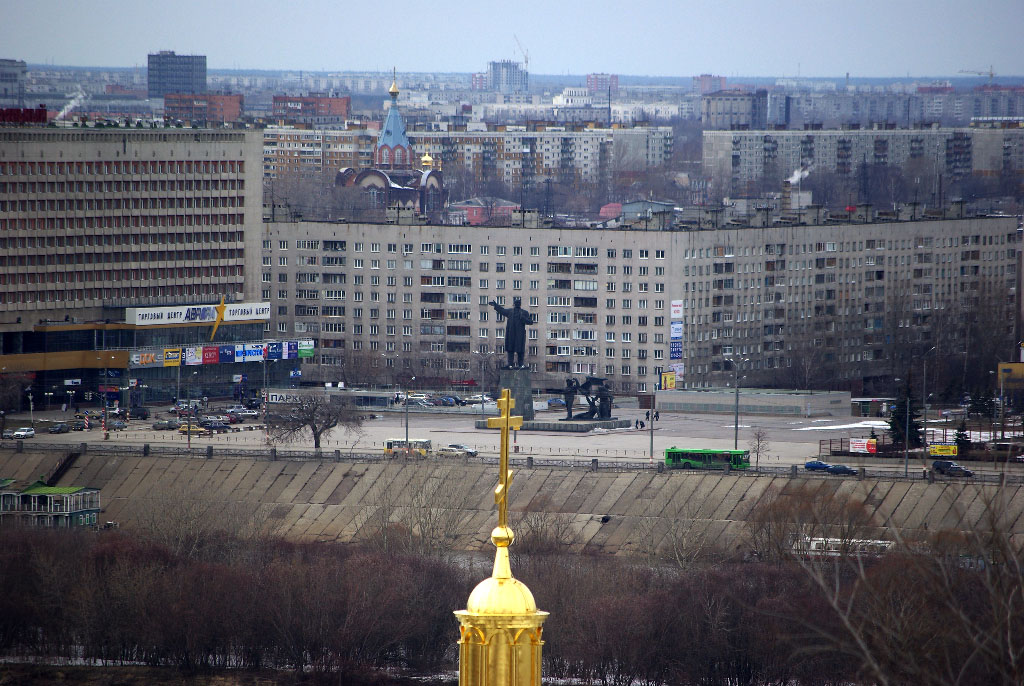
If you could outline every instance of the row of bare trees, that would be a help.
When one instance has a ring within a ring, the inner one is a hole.
[[[861,557],[856,542],[881,530],[866,499],[820,484],[768,492],[750,517],[742,553],[725,549],[699,508],[684,501],[654,504],[625,542],[633,557],[599,558],[581,552],[577,531],[595,524],[563,513],[518,513],[514,568],[551,616],[545,627],[545,673],[550,677],[606,684],[1020,684],[1024,678],[1024,564],[1011,535],[1014,512],[1000,490],[977,495],[987,514],[977,535],[943,532],[913,540],[897,540],[888,555]],[[169,512],[169,522],[151,521],[134,533],[0,529],[0,654],[188,668],[274,668],[346,675],[378,669],[438,673],[454,669],[457,625],[450,611],[463,607],[472,585],[487,573],[487,562],[456,551],[464,528],[459,511],[450,507],[453,476],[439,473],[414,484],[381,479],[374,507],[362,515],[360,544],[287,543],[259,533],[272,518],[232,518],[234,533],[212,529],[174,537],[165,530],[196,520],[195,512]],[[795,558],[793,541],[803,537],[827,537],[841,543],[834,558]]]

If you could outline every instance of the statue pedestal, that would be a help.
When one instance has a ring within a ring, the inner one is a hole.
[[[534,414],[531,382],[529,369],[525,368],[510,369],[504,368],[499,370],[499,383],[501,388],[508,388],[512,398],[516,401],[512,414],[522,416],[525,421],[534,420]]]

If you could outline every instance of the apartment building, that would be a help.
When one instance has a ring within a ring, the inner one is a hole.
[[[571,182],[575,180],[592,183],[618,171],[635,171],[661,166],[671,158],[673,140],[672,127],[643,127],[604,129],[563,126],[544,126],[540,127],[509,126],[487,131],[407,131],[416,157],[428,153],[446,172],[462,168],[480,178],[496,178],[511,186],[536,179],[555,178]],[[347,167],[361,169],[373,167],[378,131],[364,128],[342,130],[269,127],[264,131],[264,178],[282,178],[291,174],[314,176],[334,172]]]
[[[509,303],[517,296],[538,320],[528,331],[527,358],[538,388],[559,389],[568,374],[606,376],[618,393],[646,392],[661,371],[676,370],[681,387],[698,388],[731,383],[736,359],[743,360],[748,384],[799,385],[822,384],[858,389],[900,374],[910,356],[937,345],[948,351],[964,351],[970,312],[992,309],[987,336],[1012,347],[1018,274],[1017,226],[1014,218],[973,218],[806,226],[737,227],[715,230],[622,230],[269,222],[264,228],[259,298],[272,303],[271,334],[306,336],[317,341],[319,374],[324,381],[355,380],[397,383],[412,376],[444,382],[481,382],[502,357],[503,326],[487,302]]]
[[[219,124],[238,121],[241,117],[243,106],[243,96],[239,94],[207,93],[196,94],[182,93],[164,95],[164,115],[171,119],[200,124]]]
[[[524,65],[511,60],[489,61],[487,71],[487,86],[489,90],[504,94],[525,93],[529,91],[529,75]]]
[[[914,160],[934,165],[949,179],[960,179],[972,174],[993,175],[1009,172],[1024,174],[1024,128],[971,127],[967,128],[816,130],[703,131],[703,168],[717,189],[725,194],[741,194],[751,184],[762,178],[785,177],[799,168],[851,176],[862,163],[901,167]]]
[[[128,308],[214,304],[223,297],[230,304],[246,299],[246,254],[259,255],[262,214],[262,187],[259,168],[261,132],[243,130],[43,128],[0,129],[0,368],[33,374],[35,378],[94,379],[98,368],[129,368],[129,351],[141,340],[125,317]],[[152,345],[202,341],[204,334],[192,334],[179,341],[166,331],[152,339]],[[263,322],[254,331],[258,341]]]

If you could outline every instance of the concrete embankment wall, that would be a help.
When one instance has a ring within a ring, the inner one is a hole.
[[[496,467],[457,461],[380,462],[257,461],[246,459],[199,459],[105,455],[85,453],[60,480],[60,485],[94,486],[102,489],[103,521],[116,521],[125,528],[163,512],[180,513],[182,502],[204,517],[261,522],[269,531],[296,540],[350,541],[367,534],[376,513],[385,512],[395,522],[412,510],[431,511],[434,517],[456,511],[455,547],[470,549],[486,544],[495,521],[492,491],[496,481]],[[880,537],[889,526],[909,534],[920,534],[945,529],[988,529],[987,504],[997,497],[997,486],[955,482],[937,483],[876,479],[814,479],[697,472],[618,472],[548,467],[516,470],[510,509],[515,514],[539,512],[556,519],[564,540],[581,550],[617,554],[648,550],[654,536],[664,545],[667,528],[685,527],[701,539],[740,545],[746,530],[746,518],[769,492],[823,483],[838,496],[852,496],[865,502]],[[29,479],[52,468],[61,455],[0,453],[0,475]],[[1005,508],[1002,524],[1020,537],[1024,532],[1024,486],[1009,483],[998,496]]]

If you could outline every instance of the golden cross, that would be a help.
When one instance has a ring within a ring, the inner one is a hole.
[[[507,527],[507,514],[508,490],[514,473],[508,467],[509,431],[521,429],[523,422],[523,416],[511,416],[510,411],[516,405],[508,389],[503,389],[501,397],[497,400],[497,405],[501,412],[500,416],[487,419],[488,428],[501,428],[500,467],[499,482],[495,489],[495,501],[498,506],[498,527]]]

